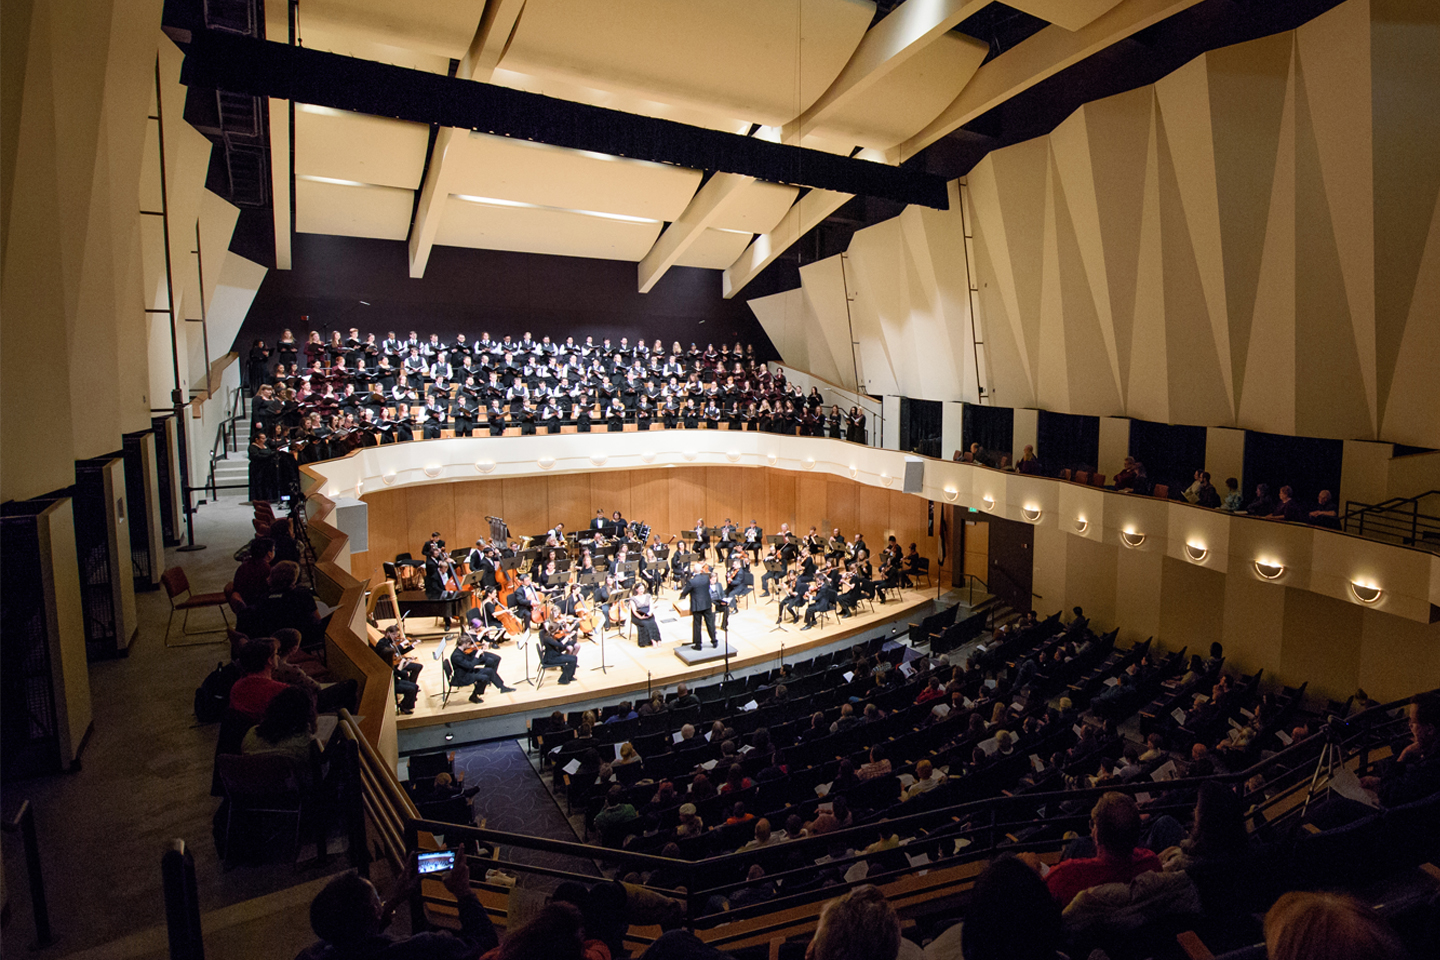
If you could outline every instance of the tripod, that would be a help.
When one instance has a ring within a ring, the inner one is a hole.
[[[1346,726],[1343,721],[1332,715],[1327,722],[1324,729],[1326,741],[1322,748],[1309,784],[1299,819],[1303,822],[1311,802],[1319,789],[1330,789],[1330,783],[1337,768],[1344,768],[1345,759],[1342,740]],[[1322,770],[1325,774],[1324,787],[1320,787]]]

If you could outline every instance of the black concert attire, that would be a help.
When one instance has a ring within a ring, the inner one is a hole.
[[[679,599],[689,598],[692,612],[692,647],[697,650],[702,650],[702,620],[710,639],[712,647],[717,647],[715,612],[711,597],[711,579],[709,574],[702,572],[694,575],[681,590]]]
[[[570,652],[566,640],[553,637],[548,624],[540,630],[539,636],[543,646],[541,654],[541,663],[546,666],[561,666],[561,675],[558,682],[563,685],[572,682],[578,665],[578,658]]]

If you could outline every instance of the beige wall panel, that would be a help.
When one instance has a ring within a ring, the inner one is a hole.
[[[1180,139],[1179,148],[1191,149],[1190,137],[1173,137],[1163,116],[1157,114],[1157,144],[1162,241],[1167,363],[1168,409],[1172,421],[1190,423],[1232,423],[1234,413],[1226,369],[1229,360],[1223,311],[1218,315],[1207,306],[1213,300],[1221,308],[1222,285],[1202,275],[1201,254],[1206,271],[1219,273],[1219,251],[1210,251],[1211,237],[1201,228],[1197,241],[1195,225],[1188,218],[1193,214],[1206,224],[1206,205],[1199,201],[1192,202],[1201,210],[1187,210],[1182,168],[1172,140]],[[1189,184],[1191,193],[1202,193],[1202,188]]]
[[[1248,355],[1238,411],[1238,425],[1246,428],[1288,434],[1295,432],[1295,359],[1296,327],[1294,279],[1296,264],[1295,172],[1296,80],[1292,58],[1282,114],[1257,290],[1248,343]]]
[[[1245,432],[1241,430],[1219,427],[1211,427],[1207,429],[1205,463],[1212,476],[1212,482],[1222,497],[1226,494],[1225,480],[1230,477],[1236,478],[1242,490],[1244,489],[1243,465]]]
[[[1440,489],[1440,452],[1411,454],[1391,459],[1389,463],[1387,497],[1409,498],[1430,490]]]
[[[1422,624],[1370,610],[1363,610],[1361,619],[1360,658],[1356,683],[1375,699],[1386,702],[1440,686],[1440,624]]]
[[[1115,588],[1115,625],[1120,628],[1119,638],[1140,641],[1147,637],[1161,635],[1162,558],[1158,553],[1131,549],[1117,548],[1114,568]]]
[[[589,475],[589,505],[584,515],[587,523],[597,509],[603,510],[607,519],[618,509],[625,519],[653,523],[640,514],[654,512],[655,507],[652,501],[638,498],[634,495],[635,484],[643,477],[647,476],[647,471],[624,471],[602,470]]]
[[[1221,367],[1219,374],[1226,412],[1233,418],[1233,388],[1231,376],[1228,316],[1226,312],[1223,257],[1212,136],[1213,130],[1208,87],[1208,60],[1199,56],[1155,84],[1156,97],[1173,174],[1193,263],[1203,294],[1203,309],[1210,322],[1212,349]],[[1200,414],[1184,414],[1189,419]]]
[[[500,480],[503,512],[498,515],[507,521],[512,537],[518,538],[536,534],[548,528],[546,521],[546,513],[548,509],[548,477],[532,477],[528,478],[507,478]]]
[[[1116,373],[1122,386],[1122,398],[1129,399],[1123,388],[1129,379],[1132,331],[1136,316],[1135,299],[1138,276],[1140,229],[1145,183],[1146,146],[1150,129],[1153,92],[1147,87],[1094,102],[1083,107],[1097,203],[1098,233],[1090,233],[1083,218],[1076,221],[1082,247],[1095,246],[1102,252],[1114,342]]]
[[[1285,599],[1283,646],[1278,666],[1267,665],[1267,673],[1276,669],[1282,678],[1306,678],[1309,682],[1308,695],[1342,700],[1354,691],[1359,674],[1362,609],[1355,605],[1331,598],[1287,589]]]
[[[1332,215],[1328,186],[1323,176],[1314,125],[1315,95],[1307,91],[1308,62],[1297,61],[1295,184],[1296,244],[1295,298],[1297,318],[1303,318],[1303,326],[1297,329],[1295,347],[1296,405],[1296,431],[1304,435],[1330,434],[1345,437],[1374,437],[1376,427],[1370,400],[1373,390],[1362,366],[1362,357],[1374,350],[1367,336],[1363,347],[1356,343],[1356,317],[1352,316],[1337,239],[1339,228]],[[1373,331],[1373,319],[1362,318],[1367,330]]]
[[[1224,245],[1227,312],[1229,322],[1233,383],[1237,391],[1244,382],[1269,207],[1293,40],[1287,33],[1207,53],[1214,152],[1222,241]]]
[[[1133,417],[1169,423],[1168,391],[1165,378],[1167,358],[1165,340],[1167,325],[1165,321],[1164,256],[1161,220],[1159,147],[1155,119],[1156,109],[1152,102],[1150,127],[1145,156],[1143,199],[1139,224],[1139,262],[1136,277],[1134,309],[1135,322],[1131,331],[1126,412]]]
[[[904,393],[907,378],[913,375],[911,360],[914,344],[899,341],[900,332],[889,326],[890,321],[907,322],[911,308],[907,278],[907,260],[899,216],[856,232],[852,240],[846,276],[854,282],[848,309],[849,324],[854,333],[856,357],[863,371],[868,390],[876,396]],[[838,316],[843,319],[848,315],[842,311]]]
[[[1068,612],[1072,606],[1081,605],[1095,622],[1108,630],[1122,626],[1117,609],[1117,579],[1116,572],[1120,548],[1111,544],[1098,542],[1087,538],[1067,535],[1065,545],[1065,595],[1051,595],[1037,589],[1045,598],[1040,607],[1048,614],[1062,609]],[[1126,640],[1133,639],[1122,630]]]
[[[797,289],[748,300],[748,304],[776,348],[785,364],[806,370],[821,378],[838,384],[844,378],[834,356],[820,335],[821,318],[817,315],[805,290]]]
[[[977,218],[973,224],[976,279],[979,285],[979,312],[983,325],[990,393],[993,397],[1003,392],[1004,403],[1018,406],[1035,406],[1035,394],[1033,377],[1025,358],[1018,320],[1011,309],[1013,303],[1006,297],[1006,288],[1013,290],[1013,282],[1006,281],[1010,276],[1008,257],[1003,254],[1003,249],[997,242],[996,253],[992,255],[989,240],[992,233],[1004,237],[1003,227]],[[973,170],[970,179],[973,197],[980,192],[972,189],[979,179]]]
[[[1054,524],[1042,524],[1035,530],[1032,590],[1041,596],[1033,601],[1036,612],[1043,617],[1061,606],[1068,593],[1068,540],[1082,538],[1070,538]]]
[[[1044,215],[1040,267],[1038,345],[1034,353],[1037,384],[1037,406],[1047,409],[1072,409],[1070,383],[1071,366],[1067,352],[1067,326],[1071,318],[1066,317],[1060,280],[1060,259],[1056,208],[1063,206],[1052,158],[1048,157],[1043,185]],[[1087,318],[1080,312],[1073,320],[1082,325]],[[1074,372],[1077,378],[1083,376],[1081,367],[1076,363]]]
[[[1123,382],[1117,354],[1108,274],[1105,266],[1096,183],[1096,172],[1091,162],[1088,131],[1090,111],[1082,107],[1060,124],[1050,135],[1053,163],[1065,201],[1065,208],[1078,241],[1078,251],[1088,289],[1093,298],[1093,313],[1099,325],[1105,354],[1117,395]]]
[[[1040,307],[1046,200],[1045,186],[1049,161],[1049,150],[1044,138],[1036,138],[991,155],[993,173],[999,212],[1005,221],[1005,254],[1009,260],[1015,283],[1015,301],[1018,312],[1012,320],[1018,320],[1022,353],[1033,378],[1038,372],[1040,324]]]
[[[456,484],[426,484],[411,487],[407,490],[408,498],[407,510],[413,544],[409,549],[416,557],[420,557],[419,549],[432,532],[439,532],[442,539],[446,541],[447,549],[457,548],[466,542],[456,527],[455,521],[456,517],[455,504]]]
[[[849,269],[841,257],[833,256],[800,267],[801,288],[810,306],[813,322],[806,325],[812,355],[823,355],[827,361],[811,372],[828,379],[821,369],[832,370],[840,376],[831,382],[851,390],[857,387],[852,353],[847,294],[850,282]],[[895,386],[886,368],[879,363],[866,365],[867,375],[875,380],[873,389],[883,392],[894,392]],[[861,245],[852,243],[852,249]]]
[[[1341,490],[1333,492],[1344,500],[1370,504],[1377,503],[1387,498],[1387,484],[1390,460],[1394,449],[1392,444],[1347,439],[1343,444]]]
[[[803,532],[813,525],[818,527],[825,520],[827,479],[824,475],[816,475],[812,473],[805,473],[797,476],[796,485],[796,504],[795,511],[797,527]]]
[[[866,485],[856,485],[855,516],[846,524],[838,524],[847,540],[851,539],[856,531],[862,531],[863,526],[873,518],[884,517],[889,518],[892,511],[892,499],[893,495],[890,491]]]
[[[1059,319],[1064,347],[1064,360],[1068,368],[1069,409],[1085,409],[1101,414],[1122,414],[1124,407],[1117,377],[1118,363],[1112,357],[1108,342],[1113,339],[1106,320],[1096,313],[1097,293],[1091,286],[1092,273],[1087,268],[1084,243],[1071,216],[1072,203],[1069,196],[1060,192],[1061,172],[1057,163],[1053,168],[1052,182],[1056,183],[1055,227],[1058,271],[1055,284],[1060,294],[1061,314]],[[1102,290],[1099,299],[1108,300]]]
[[[842,533],[855,530],[860,517],[865,517],[868,521],[868,515],[859,512],[859,493],[862,487],[852,481],[831,479],[826,484],[826,504],[824,515],[826,528],[823,532],[827,537],[830,528],[839,527]]]
[[[1286,591],[1282,588],[1240,575],[1230,575],[1225,578],[1225,597],[1223,611],[1224,641],[1227,671],[1238,673],[1251,674],[1264,668],[1270,676],[1280,671],[1285,619]]]
[[[1188,653],[1206,654],[1211,643],[1223,640],[1223,618],[1216,613],[1223,609],[1226,575],[1188,562],[1168,557],[1162,558],[1162,609],[1158,641],[1164,649],[1174,651],[1188,646]]]
[[[1416,408],[1407,394],[1397,389],[1394,374],[1411,345],[1404,342],[1407,328],[1413,324],[1413,299],[1427,234],[1434,235],[1435,206],[1440,192],[1440,6],[1423,0],[1371,0],[1370,52],[1374,180],[1375,340],[1378,394],[1385,439],[1401,439],[1400,430],[1406,433],[1405,441],[1440,447],[1440,418],[1431,417],[1428,430],[1416,420]],[[1434,326],[1433,311],[1425,322]],[[1429,271],[1439,269],[1432,258]]]
[[[1440,417],[1434,414],[1440,407],[1440,324],[1435,321],[1440,315],[1440,200],[1436,201],[1433,211],[1426,250],[1420,265],[1420,275],[1416,284],[1390,394],[1392,401],[1386,408],[1383,436],[1397,441],[1432,447],[1440,443]]]
[[[1308,110],[1326,202],[1332,224],[1345,300],[1352,323],[1355,346],[1373,432],[1376,422],[1375,337],[1375,299],[1373,138],[1362,133],[1372,130],[1369,2],[1346,2],[1315,18],[1296,32],[1296,50],[1305,84]]]

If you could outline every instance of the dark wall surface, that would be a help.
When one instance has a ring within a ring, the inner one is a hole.
[[[310,330],[359,328],[383,338],[389,328],[401,335],[414,328],[423,337],[433,332],[448,340],[461,331],[472,339],[487,330],[492,336],[550,335],[554,339],[594,337],[661,339],[666,344],[751,343],[764,360],[779,356],[745,301],[774,291],[747,287],[742,298],[722,299],[720,271],[673,267],[648,295],[638,293],[636,263],[435,246],[423,278],[409,278],[406,242],[295,234],[292,271],[271,270],[262,283],[235,343],[242,354],[256,337],[272,344],[286,326],[302,341]]]

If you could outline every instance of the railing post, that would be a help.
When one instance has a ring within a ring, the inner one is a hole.
[[[1418,497],[1412,501],[1412,529],[1410,541],[1410,546],[1418,545],[1419,537],[1418,521],[1419,517],[1418,511],[1419,503]]]
[[[204,947],[198,893],[193,860],[182,839],[174,839],[171,848],[162,855],[162,878],[171,960],[204,960]]]
[[[3,826],[6,833],[20,833],[25,854],[35,927],[36,938],[30,949],[39,950],[50,946],[55,940],[51,929],[42,871],[42,861],[39,853],[33,809],[28,800],[23,800],[15,815],[5,820]]]

